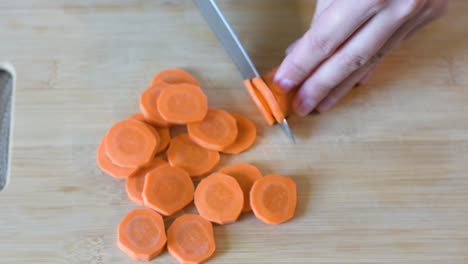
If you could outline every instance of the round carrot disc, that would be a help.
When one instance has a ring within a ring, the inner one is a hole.
[[[237,139],[238,131],[236,120],[232,115],[225,111],[220,109],[209,109],[205,117],[202,121],[187,124],[188,133],[192,140],[201,146],[208,149],[219,151],[232,144]]]
[[[263,79],[259,77],[254,77],[256,78],[252,79],[252,83],[265,100],[273,116],[278,123],[284,122],[283,121],[285,117],[280,107],[276,98],[268,86],[264,81]]]
[[[256,126],[252,121],[245,117],[239,114],[235,113],[230,113],[236,120],[238,131],[237,137],[233,143],[222,150],[223,153],[232,154],[238,154],[247,150],[254,144],[257,135],[256,132]]]
[[[116,123],[108,132],[105,137],[104,142],[106,151],[109,157],[112,161],[115,164],[122,167],[138,167],[150,162],[155,154],[158,144],[158,139],[156,138],[154,133],[148,125],[136,120],[128,119]]]
[[[145,119],[142,113],[136,113],[128,117],[128,119],[133,119],[143,122],[145,122]]]
[[[175,68],[171,69],[168,69],[160,72],[153,78],[152,83],[153,84],[160,82],[165,82],[171,84],[184,83],[188,83],[193,84],[199,86],[199,82],[192,75],[185,71],[181,69]]]
[[[274,82],[274,77],[278,68],[278,67],[275,68],[267,72],[262,76],[265,82],[270,89],[276,100],[281,111],[285,117],[289,116],[289,115],[291,111],[291,103],[293,98],[294,92],[283,93],[280,89]]]
[[[203,120],[208,110],[208,103],[206,95],[203,92],[200,87],[192,84],[182,83],[180,84],[175,84],[169,89],[162,90],[157,100],[157,107],[160,114],[167,122],[178,124],[184,124]]]
[[[156,212],[150,209],[136,209],[129,212],[122,220],[118,227],[118,245],[120,249],[132,258],[142,261],[148,261],[159,255],[163,250],[167,240],[165,232],[164,223],[162,217]]]
[[[274,175],[268,175],[257,180],[253,185],[250,192],[250,205],[256,217],[267,224],[279,224],[290,220],[294,215],[297,200],[296,185],[294,181],[289,177]]]
[[[128,168],[122,167],[121,167],[113,163],[107,155],[105,148],[104,139],[105,138],[103,138],[98,146],[96,153],[97,159],[97,163],[100,169],[111,176],[118,179],[122,179],[127,178],[135,173],[138,169],[139,168],[133,167]]]
[[[221,168],[219,172],[229,175],[236,179],[240,186],[243,192],[244,198],[244,202],[242,211],[245,212],[251,211],[249,194],[250,196],[250,191],[254,182],[262,177],[260,170],[256,167],[250,164],[244,163],[237,163],[232,165]]]
[[[144,205],[142,194],[145,181],[146,173],[160,166],[168,164],[167,162],[160,158],[156,157],[148,164],[137,170],[132,176],[127,178],[126,183],[126,191],[129,199],[140,205]]]
[[[161,127],[156,127],[156,129],[160,137],[160,141],[158,145],[157,153],[160,153],[164,151],[168,146],[170,142],[171,137],[169,128]]]
[[[189,174],[182,169],[168,165],[163,165],[147,173],[143,190],[143,199],[145,205],[157,211],[163,215],[167,216],[171,215],[180,210],[187,205],[193,200],[194,186]]]
[[[165,120],[163,118],[158,111],[157,102],[158,99],[162,90],[166,89],[171,87],[171,84],[164,82],[159,82],[151,84],[140,96],[139,106],[145,120],[150,124],[162,127],[167,127],[171,125]]]
[[[168,149],[166,153],[169,163],[173,166],[181,168],[188,172],[191,177],[201,176],[211,171],[220,161],[220,156],[218,152],[206,149],[200,146],[191,140],[188,134],[184,133],[172,138]]]
[[[236,179],[228,175],[221,173],[212,173],[212,174],[200,181],[195,191],[194,202],[197,209],[201,216],[210,221],[219,224],[225,224],[235,222],[239,216],[243,208],[244,200],[242,190]]]
[[[260,111],[268,125],[272,125],[275,124],[275,120],[273,117],[268,105],[265,101],[265,100],[252,83],[251,80],[244,80],[244,85],[246,89],[253,101],[257,107],[258,110]]]

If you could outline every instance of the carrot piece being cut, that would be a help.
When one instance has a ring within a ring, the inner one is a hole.
[[[166,153],[169,163],[173,166],[181,168],[188,172],[191,177],[201,176],[211,171],[220,161],[220,154],[216,151],[208,150],[200,146],[191,140],[187,133],[184,133],[172,138],[168,149]]]
[[[249,194],[250,196],[250,191],[254,182],[262,177],[260,170],[256,167],[250,164],[244,163],[237,163],[222,168],[218,171],[225,174],[231,176],[236,179],[240,186],[243,192],[244,198],[244,202],[242,211],[245,212],[251,211]]]
[[[294,92],[290,92],[286,93],[282,92],[279,87],[275,84],[274,79],[274,77],[278,68],[278,67],[275,68],[263,74],[263,79],[267,85],[270,89],[276,100],[282,112],[285,117],[289,116],[289,115],[291,111],[291,103],[293,98]]]
[[[251,80],[244,80],[244,85],[246,89],[253,101],[257,107],[258,110],[260,111],[268,125],[272,126],[275,122],[275,120],[273,117],[268,105],[265,101],[265,100],[262,96],[254,86]]]
[[[257,180],[253,185],[250,192],[250,205],[256,217],[267,224],[279,224],[290,220],[294,215],[297,200],[296,185],[292,178],[284,176],[274,175],[268,175]]]
[[[140,97],[139,106],[145,120],[150,124],[162,127],[166,127],[170,126],[170,123],[163,119],[158,110],[157,105],[157,101],[160,95],[161,91],[166,89],[170,89],[172,85],[168,83],[162,82],[158,82],[150,85],[146,90],[141,93]]]
[[[183,124],[200,121],[206,116],[208,109],[208,103],[206,95],[203,92],[200,87],[192,84],[183,83],[179,84],[175,84],[169,89],[162,90],[157,100],[157,108],[161,116],[168,122],[178,124]]]
[[[105,148],[104,139],[105,138],[103,138],[98,146],[96,153],[97,161],[97,163],[100,169],[111,176],[117,179],[124,179],[129,177],[133,174],[134,174],[137,169],[136,167],[132,167],[128,168],[121,167],[113,163],[107,155]]]
[[[139,167],[151,161],[156,152],[158,145],[158,141],[150,126],[137,120],[128,119],[119,122],[109,129],[105,137],[104,141],[106,152],[107,154],[114,164],[123,167],[128,167],[132,168]]]
[[[172,215],[187,205],[193,200],[194,190],[194,185],[189,174],[181,168],[173,167],[169,165],[163,165],[147,173],[143,190],[143,196],[144,204],[149,207],[166,216]]]
[[[236,140],[238,132],[236,120],[232,115],[225,111],[220,109],[209,109],[205,117],[202,121],[187,124],[188,133],[191,139],[202,147],[212,150],[219,151],[232,144]]]
[[[222,150],[223,153],[232,154],[238,154],[245,151],[251,147],[254,143],[257,135],[256,132],[256,127],[254,123],[250,120],[242,115],[235,113],[230,113],[236,120],[238,131],[237,137],[233,143]]]
[[[163,250],[167,240],[163,219],[158,213],[150,209],[135,209],[131,211],[123,218],[118,227],[118,247],[131,258],[142,261],[149,261],[159,255]]]
[[[195,191],[194,202],[196,207],[201,216],[210,221],[219,224],[225,224],[235,222],[239,216],[243,208],[244,201],[242,189],[236,179],[223,173],[216,172],[201,180]]]
[[[270,89],[263,79],[259,77],[252,78],[252,82],[255,87],[259,92],[268,105],[269,108],[272,114],[276,121],[277,122],[279,123],[284,122],[283,121],[285,117],[277,101],[276,97],[275,97]]]
[[[153,128],[155,128],[157,132],[158,136],[160,140],[158,146],[157,153],[161,153],[162,152],[166,149],[169,144],[171,136],[170,135],[170,129],[167,127],[159,127],[157,126]],[[142,122],[146,122],[145,118],[144,118],[143,114],[139,113],[136,113],[129,117],[129,119],[134,119]]]
[[[169,69],[159,72],[153,79],[151,83],[152,85],[156,83],[163,82],[170,83],[168,84],[188,83],[193,84],[199,86],[199,83],[197,79],[187,72],[181,69],[175,68],[171,69]]]
[[[126,191],[129,199],[140,205],[144,205],[142,194],[145,181],[146,174],[150,171],[163,165],[167,165],[168,163],[162,159],[156,156],[152,161],[136,171],[131,177],[128,177],[126,181]]]
[[[185,263],[196,264],[204,262],[212,256],[216,248],[212,224],[199,215],[191,214],[184,214],[174,220],[167,232],[167,247],[170,254],[177,259],[179,263]]]

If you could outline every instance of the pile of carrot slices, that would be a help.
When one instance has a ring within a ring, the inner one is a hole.
[[[178,69],[170,69],[161,72],[154,77],[149,86],[140,96],[140,112],[114,124],[103,137],[97,149],[97,163],[101,170],[114,178],[126,180],[125,188],[129,199],[142,207],[131,211],[124,216],[118,227],[118,247],[129,256],[137,260],[148,261],[158,256],[167,247],[169,253],[181,263],[202,263],[212,256],[216,248],[213,228],[213,224],[221,225],[235,222],[242,213],[253,211],[255,217],[268,224],[281,224],[293,218],[297,199],[295,182],[290,177],[275,175],[263,176],[259,169],[249,163],[236,163],[214,171],[220,160],[222,154],[238,154],[246,151],[254,145],[257,136],[255,124],[243,115],[209,107],[207,98],[200,86],[198,80],[184,70]],[[265,118],[272,124],[285,117],[289,112],[286,96],[274,93],[265,77],[265,83],[262,79],[245,82],[250,86],[249,92],[259,95],[253,99],[263,106]],[[175,219],[166,231],[163,217],[172,216],[193,202],[199,214],[183,214]],[[171,127],[186,125],[187,132],[171,137]],[[203,177],[196,187],[193,179]]]

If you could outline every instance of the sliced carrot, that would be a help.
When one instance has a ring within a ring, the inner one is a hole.
[[[140,121],[145,122],[145,119],[142,113],[136,113],[128,117],[128,119],[134,119]]]
[[[168,163],[162,159],[156,156],[152,161],[141,168],[131,175],[131,177],[127,178],[126,183],[126,191],[129,199],[140,205],[144,205],[142,194],[145,181],[145,177],[148,172],[163,165],[167,165]]]
[[[118,179],[122,179],[127,178],[133,174],[137,169],[136,167],[126,168],[115,165],[108,157],[105,149],[104,138],[103,138],[98,146],[96,153],[97,161],[97,163],[100,169],[111,176]]]
[[[175,84],[169,89],[162,90],[157,100],[157,108],[161,116],[168,122],[178,124],[185,124],[191,122],[195,122],[203,120],[203,119],[207,113],[208,107],[208,103],[206,95],[203,92],[200,87],[192,84],[182,83],[180,84]]]
[[[199,86],[199,83],[197,79],[187,72],[181,69],[175,68],[171,69],[169,69],[159,72],[153,79],[151,83],[152,84],[154,84],[160,82],[165,82],[171,84],[184,83],[188,83],[193,84]]]
[[[158,82],[150,85],[140,96],[139,106],[145,120],[150,124],[162,127],[166,127],[170,126],[170,123],[163,119],[158,110],[157,105],[157,101],[159,97],[161,92],[167,88],[171,88],[171,84],[163,82]]]
[[[225,174],[231,176],[236,179],[240,186],[243,192],[244,198],[244,202],[242,211],[245,212],[251,211],[249,194],[250,196],[250,191],[254,182],[262,177],[260,170],[256,167],[250,164],[244,163],[237,163],[232,165],[221,168],[219,171],[220,172]]]
[[[212,224],[199,215],[191,214],[184,214],[174,220],[167,232],[167,247],[170,254],[177,259],[179,263],[185,263],[196,264],[201,263],[210,258],[213,254],[216,248]]]
[[[268,86],[264,81],[263,79],[259,77],[254,77],[256,78],[252,79],[252,83],[262,96],[268,105],[269,108],[273,116],[278,123],[284,122],[283,121],[285,117],[278,103],[276,98]]]
[[[191,177],[201,176],[211,171],[220,161],[220,154],[216,151],[208,150],[200,146],[192,141],[187,133],[184,133],[172,138],[168,149],[166,153],[169,163],[173,166],[181,168],[188,172]]]
[[[152,170],[147,173],[143,190],[143,196],[144,204],[149,207],[166,216],[171,215],[180,210],[187,205],[193,200],[194,190],[194,185],[188,173],[182,169],[168,165],[164,165]]]
[[[123,218],[118,227],[118,246],[122,251],[132,258],[142,261],[149,261],[159,255],[163,250],[167,240],[163,219],[158,213],[150,209],[136,209],[131,211]]]
[[[245,117],[239,114],[235,113],[230,113],[236,120],[238,131],[237,137],[233,143],[222,150],[223,153],[232,154],[238,154],[245,151],[251,147],[254,143],[256,138],[256,126],[252,121]]]
[[[294,215],[297,200],[296,185],[294,181],[290,177],[275,175],[268,175],[257,180],[253,185],[250,192],[250,205],[256,217],[267,224],[279,224],[290,220]]]
[[[269,107],[265,101],[262,96],[254,86],[251,81],[252,80],[244,80],[244,85],[246,89],[253,101],[257,107],[258,110],[260,111],[268,125],[272,126],[275,122],[275,119],[274,119],[270,110]]]
[[[114,164],[123,167],[129,167],[133,168],[141,166],[151,161],[156,152],[158,145],[158,140],[149,126],[137,120],[127,119],[117,123],[112,127],[110,129],[106,135],[104,141],[106,152],[107,154]]]
[[[220,151],[232,144],[236,140],[238,133],[236,119],[232,115],[225,111],[220,109],[209,109],[205,117],[202,121],[187,124],[188,133],[191,139],[202,147],[212,150]]]
[[[194,202],[196,207],[201,216],[210,221],[219,224],[225,224],[235,222],[239,216],[243,208],[244,201],[242,189],[236,179],[223,173],[216,172],[201,180],[195,191]]]
[[[158,146],[158,148],[156,152],[159,153],[165,150],[169,144],[171,136],[170,135],[170,129],[166,127],[153,127],[156,129],[158,136],[160,140]],[[139,113],[136,113],[129,117],[129,119],[134,119],[142,122],[146,122],[145,118],[144,118],[143,114]]]
[[[289,116],[289,115],[291,111],[291,103],[293,98],[294,92],[290,92],[286,93],[282,92],[279,87],[275,84],[274,79],[274,77],[278,68],[278,67],[275,68],[263,74],[263,79],[267,85],[270,89],[276,100],[282,112],[285,117]]]

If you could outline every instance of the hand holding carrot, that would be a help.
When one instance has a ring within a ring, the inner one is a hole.
[[[288,48],[286,57],[275,76],[275,82],[286,92],[298,87],[298,91],[293,101],[293,110],[300,115],[306,115],[315,109],[321,112],[325,112],[350,91],[354,85],[369,77],[375,67],[385,55],[414,33],[443,14],[448,4],[448,0],[366,0],[360,1],[338,0],[318,0],[315,14],[310,29],[299,39]]]

